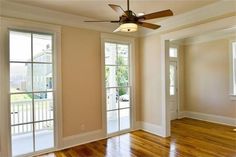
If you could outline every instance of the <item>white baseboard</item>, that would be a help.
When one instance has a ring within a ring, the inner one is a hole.
[[[63,138],[63,149],[76,146],[79,145],[92,142],[95,141],[102,140],[100,139],[105,139],[106,137],[106,136],[103,130],[97,130],[89,132],[88,132],[77,135],[75,135]]]
[[[144,122],[140,122],[140,129],[156,135],[163,137],[165,136],[163,127],[162,126],[149,123]]]
[[[73,147],[76,146],[88,143],[100,140],[107,138],[107,137],[104,130],[96,130],[94,131],[93,131],[76,135],[71,136],[63,138],[63,143],[62,148],[57,149],[60,150]],[[162,127],[161,126],[149,123],[138,121],[137,123],[136,121],[134,128],[133,127],[132,131],[140,130],[143,130],[156,135],[164,137],[164,132]]]
[[[236,118],[227,117],[223,116],[208,114],[196,112],[186,111],[182,112],[180,112],[179,115],[179,119],[180,117],[182,118],[186,117],[200,120],[216,123],[227,125],[234,126],[236,126]]]
[[[178,112],[178,119],[185,118],[186,116],[186,111],[182,111]]]

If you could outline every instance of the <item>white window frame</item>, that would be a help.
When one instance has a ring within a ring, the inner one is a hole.
[[[53,34],[54,40],[53,38],[54,46],[54,86],[55,90],[54,94],[55,112],[55,147],[52,149],[44,151],[39,151],[31,154],[27,154],[27,156],[32,155],[36,155],[45,153],[56,150],[62,146],[62,92],[61,81],[62,83],[61,76],[61,28],[58,26],[48,24],[44,24],[36,22],[33,22],[25,20],[14,19],[10,18],[0,17],[0,22],[1,20],[0,27],[1,31],[0,36],[1,41],[0,42],[0,87],[1,85],[0,92],[0,109],[1,107],[0,114],[0,132],[1,156],[7,156],[12,157],[11,150],[10,115],[10,106],[9,91],[10,91],[9,86],[9,47],[8,49],[9,42],[8,31],[9,29],[24,30],[35,32],[43,32]]]
[[[113,136],[128,132],[134,130],[136,127],[136,119],[135,94],[135,54],[134,56],[135,50],[135,39],[131,37],[127,37],[116,35],[105,33],[101,33],[101,61],[102,87],[102,129],[104,132],[104,136],[110,137]],[[105,48],[104,46],[106,42],[125,44],[127,44],[129,45],[130,55],[129,53],[130,61],[130,71],[129,75],[130,87],[130,99],[131,97],[130,104],[131,113],[130,116],[131,120],[130,129],[118,132],[117,133],[107,134],[107,119],[106,100],[106,93],[105,74],[105,69],[104,71],[105,63]]]
[[[236,78],[234,78],[235,74],[233,73],[236,73],[236,68],[234,67],[233,66],[233,52],[234,54],[233,49],[233,43],[235,43],[236,45],[236,39],[232,40],[230,40],[229,45],[229,60],[230,66],[229,64],[230,68],[229,67],[230,71],[230,99],[235,101],[236,99],[236,87],[234,87],[234,82]]]

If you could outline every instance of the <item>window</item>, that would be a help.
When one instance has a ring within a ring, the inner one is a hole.
[[[170,47],[169,52],[169,57],[177,58],[178,56],[178,49],[173,47]]]
[[[130,93],[131,89],[130,80],[130,48],[129,44],[125,44],[112,42],[105,42],[104,45],[105,75],[105,85],[106,103],[107,125],[107,133],[110,134],[130,129],[131,125],[131,109],[130,98],[131,94]]]
[[[231,50],[230,54],[231,53],[230,57],[231,69],[230,67],[231,71],[231,94],[234,96],[236,96],[236,41],[232,41],[230,47],[231,45]]]
[[[36,152],[55,147],[54,146],[54,105],[53,94],[54,96],[53,83],[53,35],[47,34],[14,30],[9,30],[9,44],[10,56],[9,60],[10,70],[10,95],[11,133],[12,155],[17,156]]]

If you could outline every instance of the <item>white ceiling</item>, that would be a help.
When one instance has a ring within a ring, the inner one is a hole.
[[[73,14],[96,19],[101,20],[117,20],[118,16],[108,5],[110,3],[120,5],[126,11],[126,0],[5,0],[8,1],[19,3],[27,5],[31,5],[43,8],[45,8],[63,12]],[[148,13],[159,11],[167,9],[171,9],[174,13],[176,15],[187,12],[194,9],[199,8],[212,3],[219,1],[220,0],[131,0],[130,4],[130,8],[136,13],[143,12],[147,14]],[[160,20],[155,20],[153,22],[157,22]]]

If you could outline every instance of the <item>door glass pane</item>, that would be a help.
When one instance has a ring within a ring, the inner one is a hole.
[[[107,95],[106,93],[107,99],[106,101],[107,105],[107,110],[111,110],[119,108],[118,107],[118,89],[114,88],[110,88],[108,89],[107,90]]]
[[[10,100],[11,128],[12,152],[13,156],[19,156],[23,155],[27,156],[29,153],[54,147],[54,127],[53,120],[54,122],[53,103],[53,64],[48,62],[52,62],[52,35],[44,35],[29,33],[10,31],[9,37],[10,57],[10,62],[9,60],[10,68]],[[34,63],[36,62],[43,62],[41,63]],[[33,56],[31,59],[31,53]]]
[[[119,126],[118,115],[118,111],[108,111],[107,114],[107,127],[108,127],[107,129],[108,133],[113,133],[119,131]]]
[[[21,125],[13,126],[11,127],[12,133],[12,155],[15,156],[25,154],[32,153],[33,151],[33,125],[31,124],[24,124],[26,125]]]
[[[124,86],[128,86],[129,85],[128,81],[129,83],[129,67],[127,66],[118,66],[117,69],[117,78],[118,86],[120,87]]]
[[[117,72],[117,66],[106,66],[105,69],[105,74],[106,86],[109,87],[117,87],[117,78],[116,74]]]
[[[33,85],[34,91],[51,91],[52,89],[53,84],[52,81],[52,64],[33,64]]]
[[[31,80],[32,77],[31,72],[31,64],[29,63],[10,63],[10,89],[11,93],[22,92],[28,92],[32,91],[32,87]]]
[[[34,111],[35,121],[49,120],[53,119],[53,93],[51,92],[41,92],[43,93],[38,93],[34,94],[34,106],[35,104]]]
[[[33,34],[33,61],[36,62],[52,62],[52,37],[53,36],[49,35]]]
[[[35,123],[35,150],[37,151],[46,149],[51,148],[54,146],[54,126],[53,121],[47,121],[43,122]]]
[[[30,94],[15,94],[11,95],[11,125],[16,125],[24,123],[28,123],[33,121],[32,115],[33,110],[32,109],[32,95]],[[12,133],[17,134],[21,134],[29,131],[25,130],[12,130]],[[13,129],[15,129],[14,127]]]
[[[129,112],[127,115],[127,110],[123,110],[121,114],[121,109],[128,108],[128,111],[130,111],[130,101],[129,80],[129,46],[130,45],[126,44],[105,43],[105,76],[106,88],[107,122],[107,133],[109,134],[117,132],[125,129],[129,129],[130,127],[130,117]]]
[[[177,48],[170,48],[169,51],[169,57],[172,57],[177,58],[178,56]]]
[[[18,61],[31,62],[31,33],[20,32],[14,31],[10,31],[9,41],[10,55],[10,61]]]
[[[116,44],[112,43],[105,43],[105,65],[115,65],[116,63],[117,55],[116,48]]]
[[[125,108],[130,107],[130,95],[129,88],[123,87],[125,88],[119,88],[119,102],[120,108]]]
[[[129,53],[129,46],[128,45],[124,45],[118,44],[117,47],[118,51],[118,55],[117,64],[120,65],[128,65],[129,61],[128,63],[129,54],[128,51]]]
[[[123,109],[121,110],[120,111],[120,130],[123,130],[131,128],[130,127],[130,109]]]
[[[176,95],[175,94],[175,66],[174,65],[170,65],[170,96]]]

